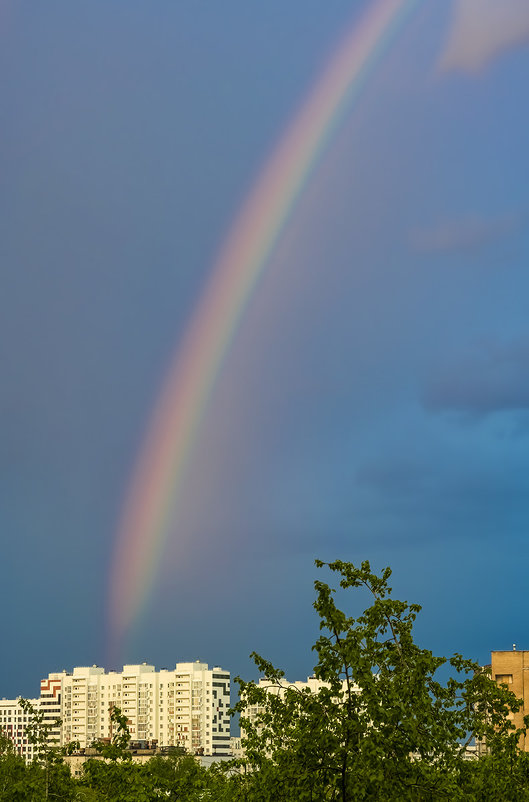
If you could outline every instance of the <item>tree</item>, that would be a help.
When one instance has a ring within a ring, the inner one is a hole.
[[[396,800],[487,799],[479,794],[487,761],[467,762],[465,749],[473,737],[486,738],[498,786],[500,777],[506,790],[522,787],[527,770],[516,745],[521,731],[514,731],[508,714],[522,705],[504,686],[498,687],[482,667],[458,654],[449,659],[435,656],[415,643],[411,632],[421,606],[392,599],[389,567],[378,577],[366,561],[358,568],[349,562],[315,563],[320,569],[325,566],[338,576],[341,590],[367,588],[373,603],[355,619],[338,608],[335,589],[320,581],[315,582],[316,598],[314,606],[320,618],[321,635],[313,647],[318,659],[313,673],[323,684],[318,693],[285,686],[284,674],[254,652],[254,662],[268,680],[268,689],[239,678],[240,700],[234,709],[241,713],[241,727],[246,741],[246,763],[250,771],[245,778],[248,800],[279,802],[313,800],[348,802],[359,800]],[[443,683],[439,678],[439,668],[449,666],[452,675]],[[254,721],[246,713],[257,705],[260,711]],[[526,798],[516,794],[496,798]]]
[[[22,802],[26,802],[27,798],[26,771],[25,761],[16,751],[10,738],[0,730],[0,801]]]
[[[25,758],[18,754],[10,738],[0,731],[0,802],[39,802],[50,799],[72,802],[77,798],[75,784],[68,767],[63,763],[63,750],[57,746],[54,731],[59,722],[46,720],[44,711],[38,709],[26,699],[18,701],[28,718],[25,730],[28,741],[35,746],[35,756],[31,764],[26,764]]]
[[[207,772],[192,755],[179,752],[172,752],[166,755],[158,755],[150,759],[144,766],[144,775],[147,783],[158,796],[156,798],[164,799],[168,802],[192,802],[199,799],[205,799],[205,793],[207,782]]]
[[[45,715],[45,711],[37,708],[28,700],[20,697],[19,705],[29,718],[25,729],[28,742],[34,746],[35,756],[33,763],[26,772],[26,781],[32,789],[31,794],[26,790],[26,799],[47,799],[52,798],[64,800],[72,799],[74,784],[68,767],[63,764],[63,751],[58,745],[56,730],[61,724],[60,719],[48,720]]]
[[[131,752],[129,747],[131,739],[127,716],[121,712],[120,708],[114,705],[110,710],[110,717],[112,728],[112,735],[110,743],[102,741],[96,741],[93,745],[98,752],[106,759],[111,761],[124,760],[130,761],[132,757]]]
[[[137,800],[137,802],[148,798],[143,795],[139,780],[139,768],[132,760],[132,754],[129,748],[131,738],[126,715],[122,713],[120,707],[114,706],[109,710],[113,733],[110,742],[97,741],[93,745],[101,757],[89,759],[84,765],[83,775],[81,781],[86,790],[90,792],[89,799],[122,802],[126,800]]]

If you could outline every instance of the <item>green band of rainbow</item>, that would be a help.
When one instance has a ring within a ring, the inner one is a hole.
[[[333,57],[285,133],[238,215],[215,263],[209,281],[178,351],[154,410],[132,479],[118,532],[110,583],[110,636],[114,645],[119,644],[147,602],[166,543],[169,523],[177,507],[184,474],[217,377],[248,301],[295,204],[344,109],[357,96],[369,74],[418,0],[379,0],[370,4],[363,20],[355,25]]]

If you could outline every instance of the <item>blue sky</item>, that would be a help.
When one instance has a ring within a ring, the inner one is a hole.
[[[528,525],[529,429],[529,211],[526,82],[529,66],[529,13],[519,0],[458,0],[445,4],[419,4],[335,133],[270,260],[220,375],[188,469],[185,501],[176,512],[155,590],[122,658],[164,665],[198,657],[246,676],[254,675],[247,655],[255,649],[282,666],[290,678],[303,678],[312,670],[314,558],[370,559],[375,567],[393,566],[395,592],[425,606],[417,628],[423,643],[441,654],[458,650],[485,662],[492,648],[528,647],[524,612]],[[37,694],[39,678],[54,670],[106,661],[108,583],[113,545],[135,458],[168,366],[195,308],[223,237],[271,150],[345,33],[372,3],[257,2],[93,2],[76,4],[52,0],[40,8],[7,1],[0,12],[0,272],[0,513],[3,619],[0,696]]]

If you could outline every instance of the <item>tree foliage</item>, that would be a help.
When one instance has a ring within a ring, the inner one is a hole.
[[[76,802],[331,802],[421,802],[447,800],[478,802],[529,801],[529,757],[517,747],[529,719],[522,730],[513,729],[512,716],[522,705],[506,687],[497,685],[482,666],[457,654],[449,658],[439,657],[415,643],[413,629],[420,606],[393,599],[389,583],[390,569],[377,576],[366,561],[359,568],[347,562],[316,563],[319,568],[326,568],[338,580],[335,588],[321,581],[315,582],[316,597],[314,606],[320,620],[320,634],[313,648],[316,656],[315,677],[322,682],[317,692],[287,684],[283,672],[254,652],[255,663],[266,679],[264,685],[239,679],[240,697],[234,711],[240,713],[246,751],[244,759],[204,769],[192,756],[179,754],[159,755],[142,764],[132,761],[127,717],[116,707],[111,712],[113,730],[112,741],[95,744],[99,757],[86,761],[82,776],[73,779],[63,758],[66,751],[52,742],[53,726],[24,699],[20,703],[30,718],[26,733],[37,749],[37,759],[28,766],[0,731],[0,802],[38,802],[48,799]],[[369,592],[372,603],[355,617],[339,608],[337,599],[359,589]],[[475,737],[486,743],[488,752],[477,759],[468,761],[466,748]]]
[[[318,694],[292,687],[276,692],[285,685],[284,674],[255,653],[254,661],[268,679],[269,689],[238,679],[241,693],[236,709],[241,713],[241,726],[246,738],[247,761],[256,800],[341,800],[426,800],[483,798],[484,788],[503,782],[501,799],[520,798],[520,788],[525,788],[526,758],[516,749],[520,733],[514,730],[509,714],[522,704],[503,686],[498,686],[480,665],[457,654],[450,658],[438,657],[415,643],[412,630],[420,606],[392,599],[389,581],[391,574],[389,567],[378,577],[366,561],[359,567],[340,561],[327,564],[317,560],[318,568],[326,567],[339,578],[340,590],[367,588],[373,603],[355,619],[338,608],[335,589],[317,580],[314,606],[319,616],[321,634],[313,648],[318,658],[313,675],[324,683]],[[474,736],[486,740],[491,753],[486,760],[469,763],[466,748]],[[445,682],[439,679],[440,668],[448,666],[451,674]],[[253,708],[260,710],[256,718],[244,715]]]

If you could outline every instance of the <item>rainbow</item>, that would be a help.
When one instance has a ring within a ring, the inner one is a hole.
[[[236,218],[214,265],[207,285],[179,348],[153,412],[132,478],[118,531],[110,580],[110,638],[114,647],[119,644],[147,602],[166,543],[170,522],[176,510],[186,469],[218,375],[249,299],[303,189],[345,110],[358,95],[374,66],[379,62],[393,38],[418,0],[377,0],[368,5],[367,13],[345,38],[284,134]]]

